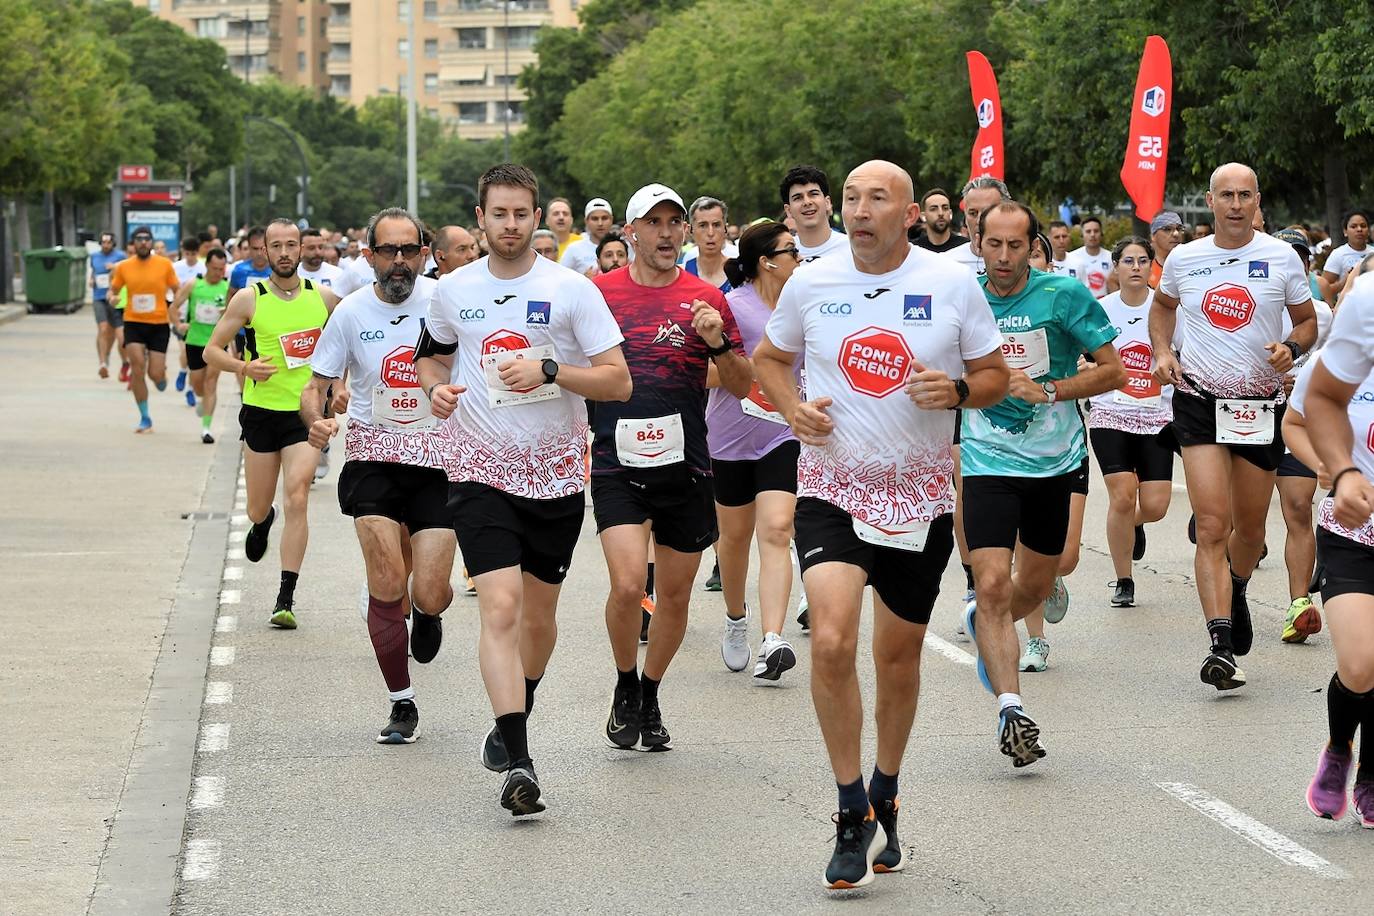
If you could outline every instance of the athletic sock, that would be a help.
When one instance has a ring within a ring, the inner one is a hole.
[[[294,592],[299,575],[297,572],[283,571],[281,575],[281,582],[277,599],[277,608],[289,608],[293,606],[294,600]]]
[[[643,674],[640,681],[641,699],[641,703],[656,702],[657,698],[660,681],[649,678],[647,674]]]
[[[884,773],[875,765],[870,781],[868,792],[869,799],[875,806],[885,801],[891,801],[896,799],[898,795],[898,774],[889,775]]]
[[[525,677],[525,712],[527,716],[533,709],[535,693],[543,677],[533,679]]]
[[[1362,695],[1362,711],[1360,727],[1360,744],[1359,763],[1356,779],[1361,782],[1374,781],[1374,690]]]
[[[1232,621],[1228,618],[1218,618],[1207,621],[1207,627],[1211,641],[1212,651],[1225,651],[1229,653],[1233,651],[1232,636]]]
[[[1340,680],[1338,674],[1333,674],[1328,687],[1327,700],[1330,746],[1335,751],[1348,753],[1358,727],[1368,704],[1368,696],[1351,692]]]
[[[647,595],[652,596],[655,594],[655,565],[652,561],[647,564],[647,570],[645,592]]]
[[[630,691],[637,690],[640,684],[638,672],[635,667],[627,671],[621,671],[617,670],[617,690],[624,691]]]
[[[839,810],[862,811],[867,812],[869,805],[869,800],[863,784],[862,777],[849,784],[838,784]]]
[[[201,424],[204,432],[209,432],[212,424],[212,415],[206,414],[201,417]]]
[[[497,716],[494,722],[507,750],[511,768],[531,763],[528,751],[526,720],[526,714],[517,712]]]
[[[147,421],[150,419],[148,404],[146,400],[142,401],[137,401],[136,403],[142,420]]]
[[[1023,702],[1021,696],[1016,693],[1003,693],[998,695],[999,713],[1011,707],[1023,708]]]
[[[1247,577],[1242,578],[1231,572],[1230,574],[1233,592],[1238,590],[1243,596],[1251,578]]]
[[[404,620],[402,600],[386,601],[369,594],[367,624],[377,661],[385,682],[394,700],[397,694],[411,688],[407,659],[408,635]]]
[[[971,565],[967,564],[961,564],[966,578],[966,587],[968,591],[974,591],[975,587],[974,579]]]

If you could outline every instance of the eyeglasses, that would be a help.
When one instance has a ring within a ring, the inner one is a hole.
[[[418,256],[422,248],[420,244],[413,244],[396,245],[384,244],[372,246],[373,256],[379,256],[386,260],[393,260],[399,252],[405,260]]]
[[[773,250],[766,252],[766,257],[776,257],[783,254],[791,255],[795,259],[800,260],[801,256],[798,248],[794,246],[789,246],[784,248]]]
[[[152,235],[142,234],[132,236],[131,241],[137,242],[146,241],[150,242],[153,241]]]

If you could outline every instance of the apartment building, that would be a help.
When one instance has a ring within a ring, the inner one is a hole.
[[[327,58],[330,47],[326,33],[329,4],[324,0],[132,0],[138,5],[198,36],[215,40],[225,49],[231,72],[255,83],[270,76],[285,83],[319,89],[328,85]]]

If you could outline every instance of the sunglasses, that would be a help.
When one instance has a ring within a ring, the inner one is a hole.
[[[787,254],[800,261],[801,256],[798,248],[794,246],[789,246],[784,248],[772,250],[766,253],[766,257],[776,257],[783,254]]]
[[[141,234],[132,236],[131,241],[137,242],[144,241],[152,241],[153,237],[151,235]]]
[[[398,252],[403,258],[410,259],[418,256],[423,247],[419,244],[410,244],[398,245],[382,244],[374,246],[371,250],[375,256],[380,256],[386,260],[393,260]]]

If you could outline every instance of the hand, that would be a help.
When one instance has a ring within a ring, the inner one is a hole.
[[[1319,462],[1317,467],[1314,470],[1317,475],[1319,489],[1330,491],[1331,487],[1331,477],[1325,466],[1324,462]]]
[[[1095,363],[1084,355],[1080,354],[1077,363],[1077,371],[1081,373],[1095,367]]]
[[[1266,360],[1274,370],[1280,373],[1285,373],[1293,367],[1293,356],[1289,347],[1282,343],[1268,343],[1263,348],[1271,353]]]
[[[465,386],[448,384],[435,385],[430,393],[431,411],[433,415],[440,419],[447,419],[456,408],[459,396],[466,391]]]
[[[832,403],[832,398],[822,397],[813,400],[800,402],[793,411],[790,421],[793,432],[802,443],[814,446],[825,446],[833,430],[833,422],[827,413],[827,409]]]
[[[177,335],[184,338],[188,331],[189,325],[185,322],[178,322],[175,327],[175,331]]]
[[[511,391],[529,391],[546,383],[542,366],[543,361],[538,359],[514,358],[498,364],[497,368],[501,381]]]
[[[1047,404],[1049,399],[1040,383],[1034,382],[1023,370],[1010,370],[1010,377],[1009,394],[1019,399],[1032,404]]]
[[[905,392],[917,408],[925,410],[941,410],[956,406],[958,402],[958,394],[953,380],[943,371],[926,369],[918,360],[912,362],[912,370],[908,376]]]
[[[322,418],[314,422],[309,430],[308,437],[309,444],[317,449],[323,449],[328,443],[330,439],[338,433],[339,427],[338,421],[333,418]]]
[[[1179,385],[1182,381],[1182,368],[1173,354],[1170,350],[1170,352],[1156,353],[1156,367],[1153,373],[1156,380],[1163,385]]]
[[[343,385],[336,385],[335,392],[330,404],[332,412],[337,415],[341,415],[346,413],[350,402],[350,393],[348,387]]]
[[[1369,521],[1374,512],[1374,485],[1358,471],[1341,475],[1334,495],[1334,514],[1338,523],[1350,530],[1356,530]]]
[[[716,348],[724,345],[725,339],[723,317],[719,311],[703,300],[697,299],[692,302],[692,326],[694,330],[709,347]]]
[[[1295,386],[1296,378],[1294,374],[1286,374],[1283,379],[1282,383],[1285,395],[1291,396],[1293,390]]]
[[[263,356],[243,364],[243,373],[249,378],[258,382],[265,381],[278,372],[276,365],[269,359]]]

